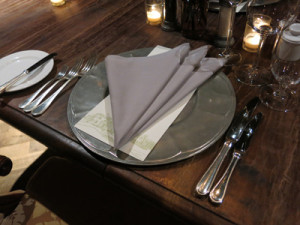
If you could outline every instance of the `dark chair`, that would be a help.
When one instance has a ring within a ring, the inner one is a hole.
[[[15,190],[4,194],[0,194],[0,224],[18,224],[23,225],[28,224],[44,224],[44,222],[58,222],[55,224],[67,224],[54,214],[50,210],[46,208],[37,201],[33,199],[23,190]],[[8,175],[11,171],[13,164],[11,160],[8,157],[0,155],[0,176],[4,176]]]
[[[72,225],[127,225],[153,224],[160,225],[169,225],[167,224],[178,225],[187,224],[176,216],[167,211],[161,209],[155,202],[142,198],[132,191],[114,182],[109,179],[74,160],[68,159],[62,157],[52,156],[44,162],[30,178],[26,183],[25,194],[37,202],[42,204],[48,209],[64,221]]]

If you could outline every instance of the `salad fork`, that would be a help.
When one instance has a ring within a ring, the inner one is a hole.
[[[48,109],[48,108],[61,91],[75,78],[81,76],[85,74],[92,69],[96,62],[96,57],[90,57],[92,58],[88,59],[82,69],[80,71],[80,67],[76,72],[77,73],[68,74],[66,77],[67,81],[58,89],[48,98],[42,103],[32,110],[32,115],[36,116],[40,115]],[[81,64],[82,66],[82,61]]]
[[[70,75],[77,73],[77,72],[80,68],[82,65],[82,58],[75,63],[75,64],[69,71],[66,75],[62,77],[63,78],[57,81],[50,87],[41,95],[35,100],[30,104],[23,109],[25,112],[29,112],[36,108],[46,96],[60,81],[68,79],[69,74],[72,74]]]
[[[28,109],[33,109],[35,106],[39,104],[39,102],[44,98],[42,97],[41,96],[46,96],[46,95],[58,82],[62,80],[62,79],[67,73],[69,67],[66,65],[64,65],[54,78],[49,81],[46,83],[28,98],[23,102],[19,104],[19,108],[24,109],[25,112],[31,111]],[[44,88],[48,86],[48,85],[53,82],[56,81],[52,86],[47,89],[40,97],[35,100],[34,100]],[[41,100],[38,100],[39,99]]]

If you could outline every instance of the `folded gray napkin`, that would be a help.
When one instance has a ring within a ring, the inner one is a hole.
[[[129,58],[118,56],[107,56],[105,60],[111,101],[114,131],[114,144],[116,148],[121,147],[138,134],[147,128],[169,110],[177,103],[194,90],[211,76],[217,70],[224,65],[225,60],[212,58],[204,58],[210,46],[206,46],[190,51],[190,45],[185,43],[165,53],[148,57],[133,57]]]

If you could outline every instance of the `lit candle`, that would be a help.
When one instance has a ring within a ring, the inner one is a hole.
[[[161,23],[162,19],[162,6],[159,4],[154,4],[146,6],[147,22],[148,24],[153,25],[157,25]]]
[[[65,0],[51,0],[52,5],[55,6],[60,6],[65,4]]]
[[[153,10],[154,11],[147,12],[148,21],[151,23],[160,23],[161,21],[161,13],[157,11]]]
[[[258,48],[260,40],[260,35],[257,33],[250,33],[245,37],[244,38],[244,44],[248,51],[249,51],[249,49],[253,51],[254,52],[256,52]]]
[[[260,38],[260,34],[250,27],[250,26],[247,22],[244,34],[243,43],[243,49],[249,52],[257,52],[257,50],[259,46]],[[265,17],[265,19],[260,18],[256,18],[254,22],[253,23],[254,27],[258,28],[263,25],[270,25],[270,23],[271,19]]]

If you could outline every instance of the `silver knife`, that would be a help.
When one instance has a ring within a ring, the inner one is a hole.
[[[223,201],[231,175],[237,163],[242,156],[243,156],[247,149],[249,145],[251,139],[258,125],[262,118],[262,113],[257,113],[251,120],[245,129],[242,136],[239,141],[235,144],[233,153],[232,158],[226,170],[223,175],[219,181],[214,187],[210,193],[210,198],[213,203],[221,204]]]
[[[249,121],[251,115],[260,101],[258,97],[256,97],[249,101],[242,111],[237,114],[228,130],[226,134],[225,141],[222,148],[217,156],[213,162],[204,174],[200,180],[197,184],[195,190],[197,195],[207,195],[210,191],[216,176],[220,168],[220,167],[233,144],[237,142],[241,136],[245,128]]]
[[[58,54],[56,53],[52,53],[48,55],[40,60],[36,63],[31,66],[27,69],[25,70],[20,74],[7,82],[0,86],[0,94],[4,93],[7,89],[13,85],[18,81],[43,64]]]

